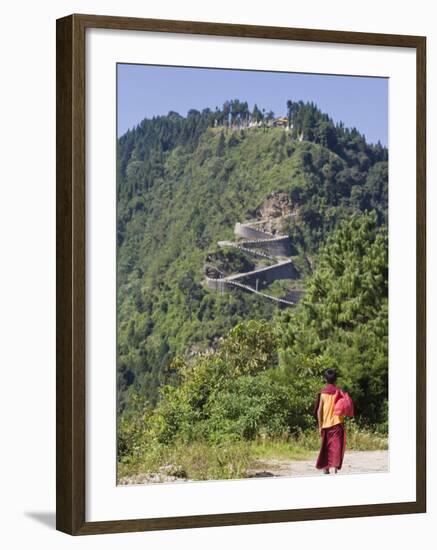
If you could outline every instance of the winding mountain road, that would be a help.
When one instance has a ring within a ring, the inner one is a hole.
[[[290,255],[290,239],[288,235],[273,234],[265,230],[252,227],[261,223],[265,223],[265,219],[254,222],[237,223],[234,231],[239,241],[218,241],[217,245],[224,248],[229,247],[238,249],[248,254],[269,260],[274,264],[259,267],[252,271],[235,273],[227,276],[211,277],[205,274],[206,281],[209,287],[222,291],[227,287],[237,287],[258,295],[263,298],[273,301],[284,306],[294,306],[297,302],[275,296],[260,291],[244,282],[249,278],[268,274],[274,279],[292,278],[294,268],[292,260],[286,257]],[[285,268],[287,272],[283,273]]]

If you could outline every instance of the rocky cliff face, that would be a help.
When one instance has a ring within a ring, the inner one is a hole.
[[[293,216],[297,216],[297,208],[292,202],[288,193],[280,191],[270,194],[263,202],[253,213],[252,226],[255,227],[254,222],[259,223],[259,229],[274,234],[280,233],[284,230],[283,225],[284,219]]]

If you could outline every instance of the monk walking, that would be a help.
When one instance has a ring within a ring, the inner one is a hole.
[[[341,469],[346,445],[346,436],[344,426],[344,417],[335,415],[334,410],[335,401],[338,396],[339,388],[335,385],[337,378],[337,372],[333,369],[327,369],[324,374],[325,379],[327,383],[325,387],[318,392],[315,409],[317,415],[320,437],[321,435],[321,446],[318,458],[316,464],[316,469],[322,469],[324,474],[330,474],[330,469],[334,469],[335,474]]]

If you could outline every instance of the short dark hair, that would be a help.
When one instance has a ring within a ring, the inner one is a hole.
[[[329,368],[325,371],[324,376],[325,379],[328,383],[333,384],[336,382],[337,378],[337,374],[335,370],[331,368]]]

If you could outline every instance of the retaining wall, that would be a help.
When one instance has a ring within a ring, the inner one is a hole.
[[[261,230],[256,229],[247,224],[236,223],[234,229],[234,234],[237,236],[248,239],[265,239],[271,235],[273,238],[273,235]]]

